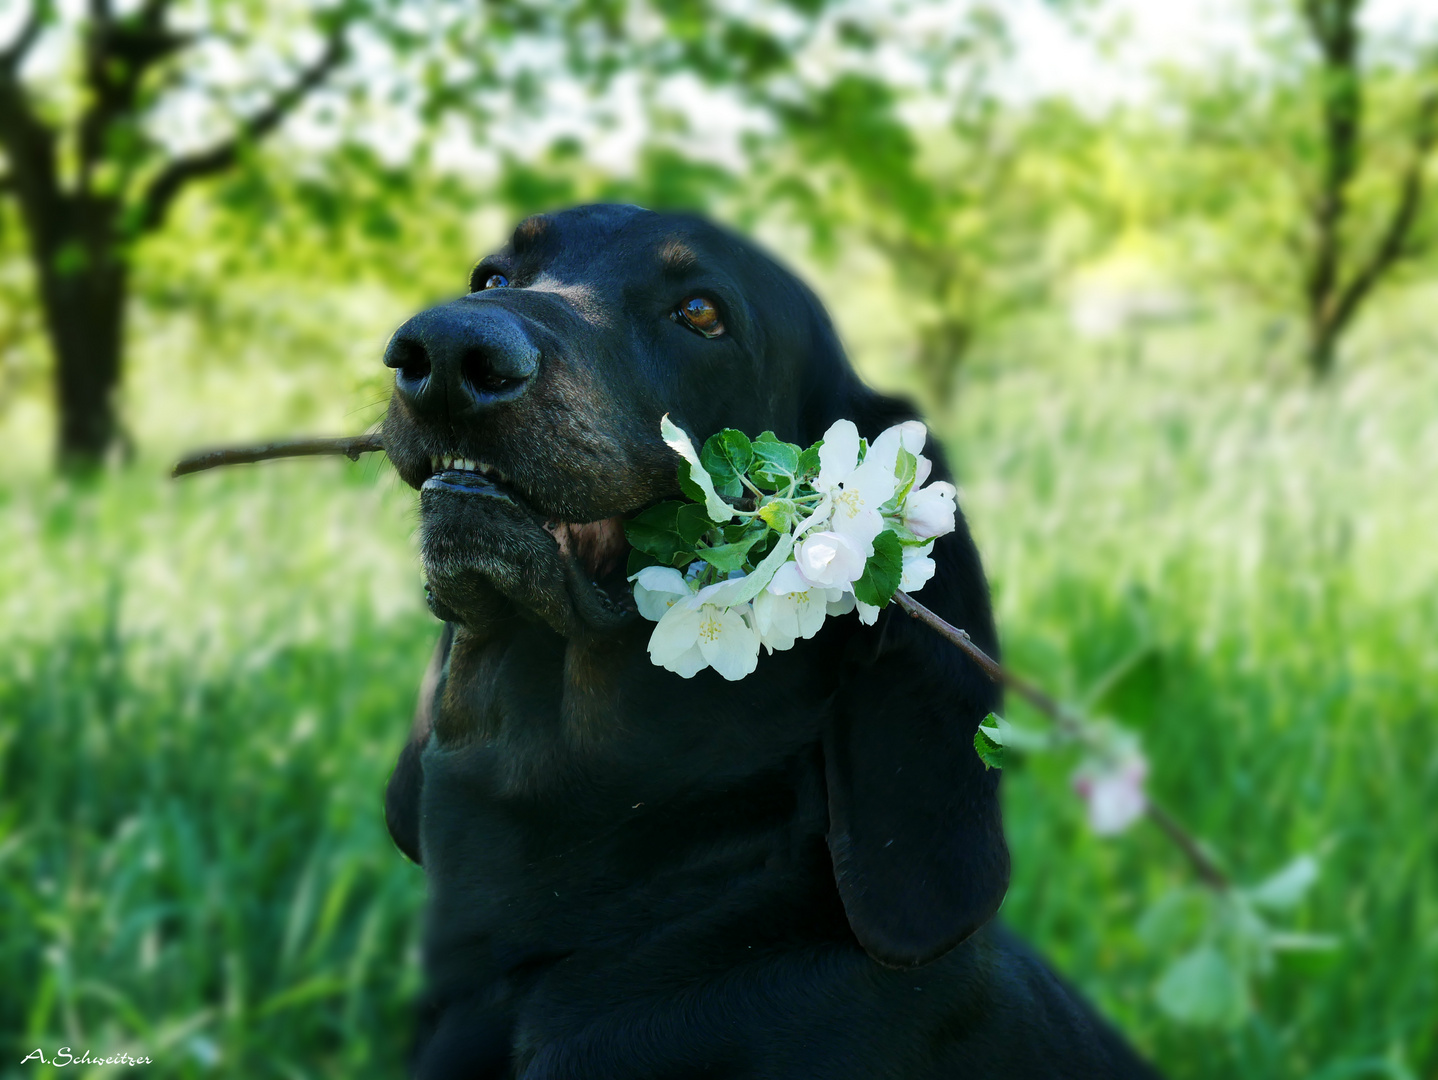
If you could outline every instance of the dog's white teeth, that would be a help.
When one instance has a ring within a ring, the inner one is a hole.
[[[455,456],[431,456],[431,467],[437,472],[441,469],[474,472],[504,480],[504,474],[492,466],[482,461]]]
[[[432,471],[438,471],[440,467],[440,458],[436,455],[432,455],[430,459]]]

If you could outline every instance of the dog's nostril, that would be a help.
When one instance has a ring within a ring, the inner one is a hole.
[[[522,385],[527,379],[505,375],[495,370],[495,365],[488,351],[481,349],[469,349],[462,355],[461,368],[464,379],[474,388],[482,393],[491,394],[499,394]]]
[[[412,339],[401,339],[393,342],[385,359],[387,366],[395,368],[403,379],[410,382],[417,382],[426,378],[431,373],[431,364],[427,351],[419,341]]]

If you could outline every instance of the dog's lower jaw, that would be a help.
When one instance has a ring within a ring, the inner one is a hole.
[[[615,530],[622,539],[622,527],[604,522],[575,531],[573,526],[560,526],[559,536],[543,527],[529,511],[511,502],[487,499],[470,506],[474,497],[427,490],[421,496],[422,526],[422,558],[431,610],[445,620],[458,622],[481,634],[518,618],[533,617],[564,637],[579,638],[610,633],[638,617],[624,596],[613,597],[596,582],[594,573],[583,558],[604,549],[598,542],[612,543]],[[616,566],[595,567],[614,577]],[[606,556],[616,565],[618,556]]]

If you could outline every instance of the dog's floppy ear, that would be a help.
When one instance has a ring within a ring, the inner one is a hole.
[[[999,773],[985,766],[972,745],[977,726],[1000,702],[1000,691],[969,658],[891,604],[874,626],[854,633],[824,743],[830,826],[828,839],[840,896],[853,931],[870,956],[891,967],[909,967],[935,960],[972,934],[996,913],[1008,886],[1009,864],[998,799]],[[933,553],[938,570],[918,599],[956,626],[968,631],[980,648],[997,656],[990,603],[978,555],[960,514],[956,532],[937,541]],[[853,416],[870,440],[886,425],[907,418],[895,404],[878,399],[868,416]],[[931,446],[935,477],[946,477],[942,461]]]
[[[823,736],[829,815],[828,840],[838,889],[851,928],[870,956],[891,967],[910,967],[938,958],[969,936],[995,914],[1008,887],[1009,863],[998,800],[998,771],[987,769],[972,745],[977,726],[1000,702],[1000,689],[952,645],[890,605],[873,627],[856,628],[849,638],[831,716]],[[870,441],[887,427],[916,417],[904,402],[874,394],[858,380],[821,305],[808,293],[808,347],[801,351],[799,433],[805,445],[819,438],[836,419],[850,419]],[[971,636],[976,644],[997,659],[996,636],[982,566],[961,514],[955,532],[937,541],[932,554],[938,570],[916,599]],[[933,479],[950,479],[940,452],[932,443],[924,452],[933,462]]]
[[[423,769],[420,756],[429,739],[432,730],[446,664],[454,636],[452,623],[446,622],[422,680],[410,735],[387,785],[385,796],[385,816],[387,827],[396,846],[416,864],[422,863],[419,840],[420,802],[423,785]]]

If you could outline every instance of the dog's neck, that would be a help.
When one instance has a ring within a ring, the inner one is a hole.
[[[797,656],[819,642],[809,642],[739,683],[727,683],[710,671],[684,681],[650,663],[646,647],[652,624],[637,621],[603,637],[564,638],[538,622],[519,618],[478,631],[457,627],[434,704],[436,750],[457,754],[481,748],[502,760],[504,780],[491,794],[539,796],[546,786],[558,792],[615,787],[621,800],[636,790],[657,795],[656,784],[692,788],[731,784],[817,740],[832,688],[815,683],[813,671],[824,669]]]
[[[424,755],[424,864],[432,884],[430,964],[436,978],[493,963],[505,968],[539,958],[607,948],[683,921],[705,905],[734,912],[772,908],[778,896],[802,918],[785,933],[830,936],[846,933],[823,838],[827,820],[819,736],[829,699],[796,682],[823,665],[778,662],[738,683],[725,683],[711,672],[684,682],[650,663],[644,647],[651,627],[644,623],[604,641],[569,641],[526,623],[486,637],[457,631],[439,696],[435,735]]]

